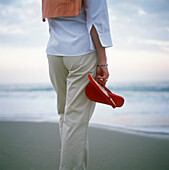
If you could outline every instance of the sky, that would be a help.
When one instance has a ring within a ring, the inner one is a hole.
[[[112,83],[115,81],[169,81],[169,0],[107,0],[111,33],[113,43],[113,47],[106,49],[107,53],[110,75],[109,82]],[[45,52],[47,43],[49,37],[48,28],[48,22],[42,22],[41,13],[41,0],[0,0],[0,22],[1,20],[0,29],[0,84],[13,83],[47,83],[49,82],[47,57]]]

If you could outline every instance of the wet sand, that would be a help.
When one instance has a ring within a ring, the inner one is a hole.
[[[89,170],[169,170],[169,137],[165,136],[151,136],[142,134],[130,133],[124,131],[114,130],[110,130],[104,129],[100,127],[89,127],[89,147],[90,155]],[[59,153],[60,145],[60,141],[58,125],[57,123],[51,123],[45,122],[41,123],[33,122],[14,122],[0,121],[0,170],[58,170],[60,151]]]

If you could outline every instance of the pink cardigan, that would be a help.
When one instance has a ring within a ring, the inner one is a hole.
[[[80,14],[81,12],[81,6],[82,0],[42,0],[42,17],[44,22],[45,22],[45,18],[49,18],[60,17],[62,16],[63,17],[75,16]]]

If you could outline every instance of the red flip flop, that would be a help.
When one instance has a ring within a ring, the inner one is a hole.
[[[88,75],[88,77],[92,84],[87,85],[86,90],[86,94],[89,99],[95,102],[111,105],[114,108],[118,107],[122,107],[124,103],[124,98],[118,95],[114,94],[108,89],[104,86],[102,86],[98,83],[97,82],[92,76]]]

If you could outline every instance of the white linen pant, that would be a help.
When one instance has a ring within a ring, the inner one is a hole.
[[[88,83],[89,83],[88,74],[94,76],[96,75],[97,55],[96,51],[88,54],[79,56],[56,56],[48,55],[49,71],[50,78],[53,85],[57,93],[57,108],[60,115],[60,119],[59,123],[61,142],[61,146],[60,165],[59,170],[83,170],[87,169],[88,163],[88,124],[93,112],[96,104],[88,99],[85,93],[85,89]]]

